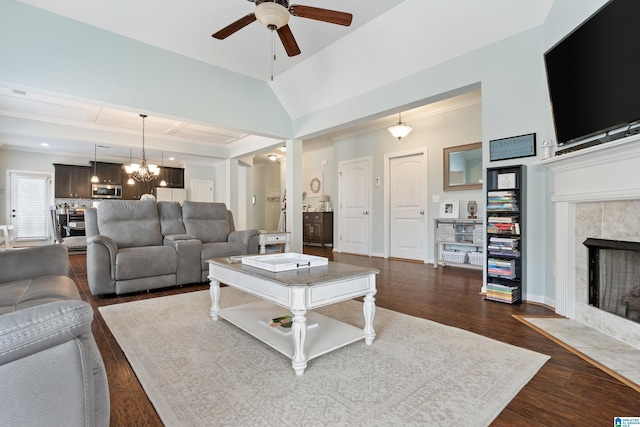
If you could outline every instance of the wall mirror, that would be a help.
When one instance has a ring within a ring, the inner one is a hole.
[[[460,146],[444,148],[444,164],[443,168],[444,172],[444,191],[469,190],[482,189],[482,143],[479,142]]]

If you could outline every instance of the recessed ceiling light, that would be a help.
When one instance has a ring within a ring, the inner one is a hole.
[[[42,145],[40,146],[47,147],[50,145],[48,143],[44,142],[40,144]]]
[[[176,159],[173,157],[169,157],[169,161],[170,160],[172,161]]]

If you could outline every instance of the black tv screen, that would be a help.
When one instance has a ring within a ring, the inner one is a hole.
[[[624,135],[627,126],[640,119],[640,0],[612,0],[607,3],[581,25],[544,54],[548,83],[558,146],[614,131]]]

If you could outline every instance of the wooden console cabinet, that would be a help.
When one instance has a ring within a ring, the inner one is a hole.
[[[303,244],[318,244],[322,246],[328,245],[333,245],[333,212],[303,212]]]

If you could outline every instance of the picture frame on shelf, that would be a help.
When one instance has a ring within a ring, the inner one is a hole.
[[[512,189],[516,188],[516,173],[502,173],[497,175],[497,189]]]
[[[303,204],[302,207],[302,212],[308,212],[308,204]]]
[[[459,199],[448,199],[440,201],[439,218],[459,218]]]

